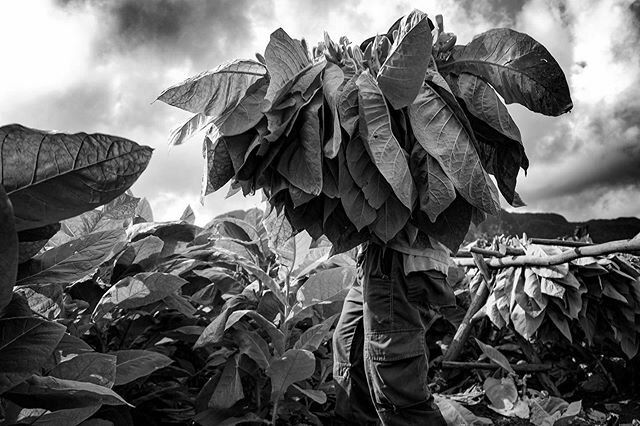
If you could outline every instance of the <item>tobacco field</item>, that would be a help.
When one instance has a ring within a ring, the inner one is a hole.
[[[266,209],[226,212],[200,227],[190,206],[174,221],[156,222],[149,202],[129,190],[148,165],[153,149],[117,136],[45,132],[14,123],[0,128],[0,425],[333,425],[336,394],[332,376],[332,338],[345,297],[357,278],[356,249],[362,243],[440,241],[451,253],[447,282],[455,294],[456,306],[432,307],[427,311],[430,386],[437,404],[449,425],[639,425],[640,415],[640,237],[594,246],[588,236],[549,241],[522,235],[491,235],[473,241],[465,240],[469,226],[500,210],[500,196],[516,208],[524,203],[515,189],[519,169],[529,167],[521,135],[504,104],[517,102],[537,113],[555,117],[573,108],[562,69],[543,46],[525,34],[506,29],[489,30],[460,47],[454,34],[445,32],[441,15],[433,22],[417,9],[398,20],[388,31],[357,45],[344,37],[310,46],[279,29],[270,36],[264,55],[223,64],[160,92],[159,101],[195,114],[170,134],[170,145],[179,145],[204,132],[202,198],[230,183],[229,195],[263,193]]]

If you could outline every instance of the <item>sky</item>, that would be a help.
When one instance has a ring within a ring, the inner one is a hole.
[[[1,0],[0,50],[4,58],[0,71],[0,125],[18,123],[34,128],[67,132],[100,132],[125,137],[155,149],[150,165],[133,187],[134,195],[148,198],[157,220],[176,220],[190,203],[200,225],[225,211],[262,206],[261,196],[245,198],[239,193],[226,200],[227,187],[205,198],[202,206],[199,197],[203,167],[201,139],[192,139],[181,146],[169,148],[167,141],[171,130],[188,119],[190,114],[154,100],[164,89],[191,76],[237,58],[253,58],[256,52],[263,53],[271,32],[282,26],[293,38],[304,38],[314,46],[326,30],[336,41],[342,34],[357,43],[377,33],[385,33],[394,20],[416,8],[430,15],[444,14],[445,30],[457,34],[459,44],[467,44],[474,35],[495,27],[507,27],[526,33],[543,44],[557,60],[568,79],[574,106],[572,112],[557,118],[535,114],[516,104],[508,107],[520,129],[531,165],[527,174],[520,174],[517,190],[528,206],[513,211],[558,212],[571,221],[640,215],[640,0],[435,0],[431,1],[345,0],[109,0]]]

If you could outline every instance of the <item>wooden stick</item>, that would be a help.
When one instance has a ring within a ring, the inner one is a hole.
[[[545,245],[550,245],[570,247],[579,247],[595,245],[593,243],[581,242],[577,241],[565,240],[553,239],[535,238],[531,238],[530,241],[532,244]]]
[[[490,292],[487,284],[485,280],[482,280],[476,293],[473,298],[469,307],[465,315],[454,336],[452,341],[443,357],[443,363],[449,361],[454,361],[459,356],[468,337],[471,331],[472,319],[479,309],[485,304]]]
[[[620,240],[601,244],[577,247],[567,250],[559,254],[546,257],[526,256],[518,256],[498,258],[487,258],[485,261],[489,267],[498,268],[504,268],[514,266],[551,266],[566,263],[581,257],[598,256],[620,252],[622,253],[640,251],[640,239],[635,240]],[[453,261],[459,266],[475,266],[474,260],[466,258],[453,258]]]
[[[493,363],[471,362],[443,361],[440,366],[443,369],[472,369],[495,370],[502,367]],[[529,363],[525,364],[510,364],[513,369],[518,372],[529,373],[541,372],[548,371],[554,367],[550,364],[534,364]]]

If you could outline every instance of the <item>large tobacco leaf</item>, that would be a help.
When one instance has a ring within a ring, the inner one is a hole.
[[[60,231],[61,227],[61,223],[54,223],[42,227],[25,230],[18,233],[19,247],[19,257],[18,262],[21,263],[25,262],[34,256],[48,243],[50,239]],[[5,240],[4,238],[0,240]]]
[[[0,183],[0,318],[5,307],[11,302],[12,295],[12,291],[17,275],[18,253],[18,236],[16,232],[14,215],[12,207],[2,185]]]
[[[507,103],[519,103],[533,111],[548,115],[557,116],[570,110],[573,106],[565,76],[559,65],[547,49],[528,35],[504,28],[490,30],[477,36],[466,46],[456,47],[451,58],[439,66],[442,73],[460,73],[465,72],[477,75],[491,84]]]
[[[399,109],[410,105],[417,95],[423,82],[428,63],[431,57],[432,35],[429,27],[427,15],[419,10],[414,10],[401,19],[398,30],[398,35],[394,40],[389,52],[377,75],[377,80],[381,90],[394,108]]]
[[[93,352],[89,352],[80,354],[55,366],[47,375],[53,377],[61,379],[92,383],[101,386],[112,388],[114,384],[116,376],[116,357],[112,354],[108,354]]]
[[[417,187],[420,210],[427,214],[431,221],[435,222],[438,216],[455,200],[456,194],[455,187],[438,162],[417,142],[412,149],[410,160],[410,165],[413,177]]]
[[[124,399],[110,388],[88,382],[55,378],[48,376],[44,377],[34,375],[10,391],[8,398],[27,408],[31,407],[44,408],[51,410],[86,407],[98,405],[128,405]]]
[[[312,100],[302,111],[299,132],[299,137],[297,143],[292,143],[284,152],[278,164],[278,172],[283,176],[293,185],[308,194],[319,196],[322,190],[322,161],[321,126],[319,112],[323,101],[321,95],[318,91]]]
[[[518,204],[519,198],[515,190],[516,182],[519,169],[527,170],[529,163],[522,144],[520,132],[505,106],[491,87],[479,77],[467,73],[463,73],[458,76],[449,75],[447,79],[455,96],[463,101],[460,105],[464,107],[478,144],[478,152],[485,168],[488,172],[496,176],[498,186],[506,200],[513,205]]]
[[[324,145],[324,153],[327,158],[335,158],[342,142],[341,126],[338,109],[339,101],[342,87],[345,82],[345,75],[343,71],[338,65],[331,63],[327,63],[324,73],[322,86],[323,88],[323,93],[328,105],[332,124],[331,135]],[[329,133],[329,129],[325,129],[325,132]]]
[[[213,122],[213,118],[200,113],[193,116],[182,125],[172,130],[169,137],[169,146],[175,146],[180,145]]]
[[[339,186],[340,200],[347,216],[356,228],[359,231],[376,220],[376,210],[367,200],[362,190],[357,186],[352,174],[347,167],[343,152],[339,151]]]
[[[355,182],[362,191],[366,200],[373,209],[379,209],[392,193],[391,188],[382,175],[374,165],[359,135],[355,135],[348,143],[346,147],[345,157],[348,170]]]
[[[415,185],[412,178],[404,151],[392,132],[390,117],[384,96],[380,90],[375,80],[367,70],[358,76],[357,83],[359,100],[360,122],[360,131],[365,141],[365,146],[377,168],[387,181],[398,198],[405,207],[411,210],[416,197]]]
[[[341,126],[348,134],[349,136],[353,136],[357,127],[359,115],[358,92],[358,87],[356,83],[358,79],[359,73],[348,80],[344,85],[339,95],[337,108]]]
[[[233,110],[244,97],[250,86],[265,75],[267,71],[265,65],[253,60],[235,60],[219,66],[212,70],[206,71],[169,88],[162,92],[157,99],[175,107],[194,113],[199,113],[213,117],[220,117]]]
[[[411,215],[411,210],[406,208],[400,200],[396,196],[392,194],[387,199],[383,205],[377,210],[377,219],[371,226],[372,232],[385,244],[396,236],[405,226]]]
[[[437,160],[460,194],[472,204],[490,214],[496,214],[499,209],[499,203],[497,191],[493,183],[483,168],[474,144],[474,135],[464,121],[465,117],[457,114],[455,109],[457,105],[452,105],[448,102],[455,102],[455,98],[447,99],[438,92],[444,89],[425,83],[420,93],[413,104],[409,108],[409,115],[412,128],[417,140],[427,152]]]
[[[108,135],[79,133],[75,134],[52,133],[13,124],[0,128],[0,174],[3,185],[13,205],[17,231],[44,226],[71,217],[109,202],[127,190],[146,168],[151,156],[152,149],[123,138]]]
[[[65,334],[65,327],[57,323],[33,317],[14,318],[0,319],[0,394],[2,394],[40,370],[49,359],[54,350]]]
[[[290,349],[281,356],[272,360],[266,372],[271,379],[272,388],[271,397],[272,401],[276,401],[282,397],[290,385],[296,382],[307,379],[314,374],[316,361],[312,352],[302,349]]]
[[[270,80],[265,99],[271,103],[276,99],[278,92],[302,70],[311,63],[306,51],[300,42],[291,38],[281,27],[271,34],[269,42],[265,50],[264,58],[270,76]]]
[[[106,259],[119,244],[124,244],[125,234],[122,229],[118,229],[90,234],[76,239],[49,250],[20,265],[17,284],[22,285],[43,283],[68,285],[84,277],[89,274]]]
[[[223,116],[216,119],[214,123],[222,135],[229,136],[238,135],[247,131],[256,126],[263,116],[262,107],[266,93],[269,81],[267,78],[261,78],[252,84],[247,90],[245,95],[235,107]]]
[[[471,223],[474,207],[458,194],[455,199],[437,218],[433,223],[424,211],[420,210],[416,210],[412,219],[412,223],[421,231],[440,242],[453,252],[456,252],[462,243],[469,229]]]

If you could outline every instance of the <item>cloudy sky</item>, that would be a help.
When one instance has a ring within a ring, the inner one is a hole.
[[[0,50],[4,58],[0,71],[0,124],[19,123],[36,128],[69,132],[83,131],[116,134],[156,148],[149,167],[133,188],[136,195],[148,197],[158,220],[177,219],[187,204],[193,205],[199,224],[224,211],[261,205],[259,197],[245,199],[239,194],[225,201],[226,188],[206,198],[204,206],[198,204],[202,167],[200,139],[169,149],[166,143],[171,129],[185,121],[190,115],[154,100],[163,89],[199,72],[235,58],[253,58],[255,52],[263,52],[271,32],[280,26],[295,38],[306,38],[313,45],[326,29],[335,41],[343,34],[358,42],[378,32],[385,32],[395,19],[417,7],[432,16],[444,14],[446,30],[457,33],[459,43],[468,43],[475,34],[496,27],[508,27],[525,32],[544,44],[559,62],[569,81],[574,107],[572,112],[556,119],[534,114],[517,105],[508,107],[521,130],[531,165],[528,176],[521,175],[517,189],[528,206],[518,211],[554,211],[574,220],[640,215],[640,0],[449,0],[415,1],[363,0],[355,1],[267,0],[1,0]]]

